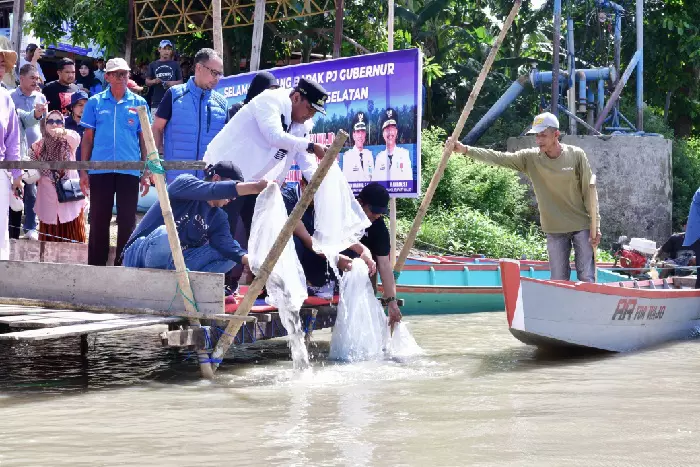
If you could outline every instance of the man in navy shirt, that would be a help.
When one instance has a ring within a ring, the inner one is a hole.
[[[89,97],[86,91],[81,90],[72,94],[71,99],[71,104],[69,108],[69,114],[66,118],[65,123],[65,128],[75,131],[80,135],[82,145],[82,139],[85,127],[80,125],[85,105]],[[79,145],[76,152],[76,160],[81,161],[81,145]]]
[[[190,174],[179,175],[167,188],[175,221],[187,268],[192,271],[226,273],[237,264],[248,264],[247,254],[233,238],[230,233],[228,218],[222,208],[235,198],[241,196],[260,193],[269,183],[265,180],[254,182],[244,182],[240,170],[230,162],[226,161],[208,167],[205,171],[205,180],[203,181]],[[149,210],[129,240],[124,252],[124,266],[141,268],[174,269],[174,264],[160,205],[157,201]]]

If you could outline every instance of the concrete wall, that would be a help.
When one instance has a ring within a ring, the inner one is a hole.
[[[659,137],[617,136],[608,137],[586,136],[564,136],[561,142],[580,147],[586,152],[591,167],[597,178],[600,211],[601,215],[601,229],[605,243],[616,240],[619,235],[625,235],[629,237],[643,237],[663,243],[672,232],[672,164],[671,159],[672,141]],[[508,138],[507,144],[508,152],[535,146],[534,137]]]

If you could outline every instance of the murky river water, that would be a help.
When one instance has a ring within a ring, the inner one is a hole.
[[[523,345],[509,335],[502,312],[467,315],[409,317],[411,329],[428,354],[413,361],[352,364],[325,363],[329,333],[315,333],[317,358],[313,369],[305,373],[293,372],[290,361],[276,359],[287,354],[284,342],[269,341],[242,355],[235,364],[225,363],[214,382],[199,381],[197,364],[160,348],[157,339],[158,327],[99,336],[87,359],[80,358],[78,341],[0,347],[0,466],[117,466],[291,465],[542,466],[661,466],[700,465],[700,341],[686,341],[643,352],[620,355],[551,355]]]

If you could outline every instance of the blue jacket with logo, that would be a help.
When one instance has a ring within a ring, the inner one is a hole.
[[[224,126],[227,119],[227,102],[224,96],[214,91],[207,91],[200,88],[195,84],[193,76],[187,83],[171,87],[172,99],[172,115],[165,128],[164,139],[164,160],[202,160],[208,145]],[[188,173],[203,179],[203,171],[167,171],[168,182],[172,182],[179,174]]]

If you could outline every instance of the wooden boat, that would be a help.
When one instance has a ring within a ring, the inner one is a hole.
[[[499,260],[480,257],[433,257],[409,258],[399,278],[397,285],[397,295],[405,301],[401,312],[405,314],[445,314],[493,311],[501,311],[505,309],[502,288]],[[549,263],[545,261],[520,261],[521,276],[547,280],[550,276]],[[619,275],[605,271],[600,271],[598,280],[602,282],[617,281],[623,279]],[[599,264],[600,267],[613,266],[608,264]],[[572,274],[572,281],[576,276],[575,270]]]
[[[635,350],[693,336],[700,325],[700,291],[688,287],[695,280],[687,277],[658,280],[614,282],[603,284],[545,280],[520,276],[520,262],[512,260],[501,260],[501,271],[509,329],[515,337],[526,344],[548,347],[580,347],[619,352]]]

